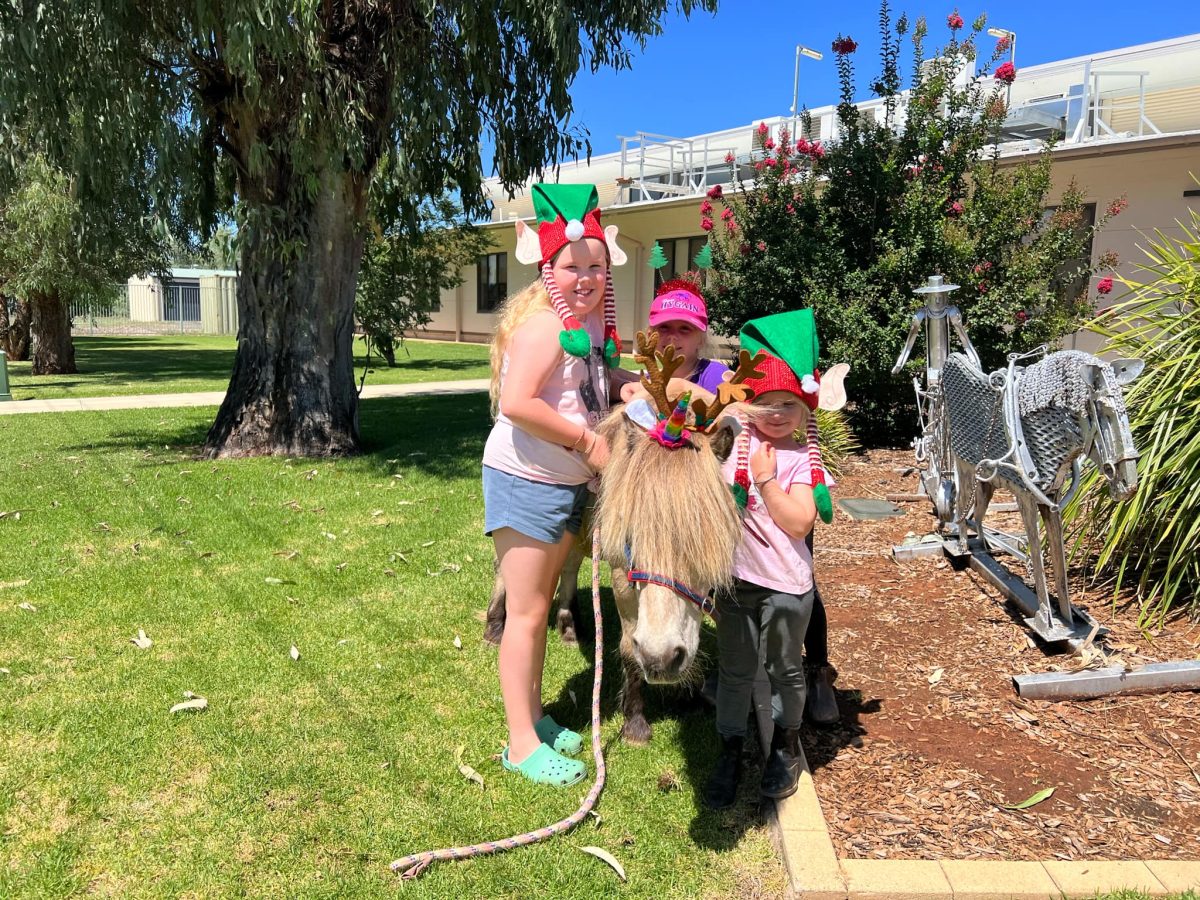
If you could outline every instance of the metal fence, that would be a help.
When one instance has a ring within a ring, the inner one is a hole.
[[[201,295],[199,283],[172,283],[164,290],[150,284],[124,284],[117,287],[114,297],[106,303],[71,304],[72,331],[79,335],[143,335],[202,332]]]

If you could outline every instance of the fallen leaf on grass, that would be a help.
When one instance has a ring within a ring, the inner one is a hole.
[[[0,667],[0,674],[5,675],[10,675],[11,673],[9,669],[7,668]]]
[[[171,707],[170,714],[189,711],[201,711],[207,708],[208,702],[206,698],[195,696],[191,691],[185,691],[184,696],[188,699]]]
[[[147,650],[152,646],[153,641],[147,637],[145,631],[139,627],[136,637],[131,638],[131,642],[135,644],[140,650]]]
[[[420,545],[423,549],[434,545],[437,541],[432,540],[424,542]]]
[[[31,580],[29,579],[25,579],[21,580],[8,582],[0,582],[0,589],[19,588],[30,584]]]
[[[18,608],[28,611],[33,612],[37,612],[37,607],[27,602],[22,602],[18,604]]]
[[[290,549],[292,550],[285,550],[275,551],[272,555],[288,560],[294,559],[301,554],[298,550]]]
[[[1042,802],[1052,796],[1056,789],[1052,787],[1039,791],[1018,804],[1002,804],[1003,808],[1014,810],[1022,810],[1027,809]]]
[[[474,769],[470,766],[462,762],[462,757],[466,747],[459,745],[455,751],[455,759],[458,770],[464,777],[470,781],[477,783],[481,789],[485,789],[485,784],[481,775]]]
[[[461,650],[463,645],[460,636],[456,634],[453,643],[456,649]]]
[[[607,851],[595,846],[586,846],[579,848],[581,851],[587,853],[596,857],[612,867],[623,882],[627,880],[625,872],[621,864]]]
[[[265,583],[271,585],[275,585],[294,584],[295,582],[289,579],[282,579],[275,577],[267,577],[263,579]]]
[[[15,521],[19,521],[21,517],[20,511],[0,511],[0,519],[11,518]]]
[[[329,540],[336,540],[336,535],[330,532],[321,532],[322,536]]]
[[[297,647],[293,644],[291,647],[289,652],[291,657],[294,661],[298,661],[300,657],[300,653]]]
[[[928,678],[928,683],[931,685],[935,685],[941,681],[944,675],[944,668],[939,667],[939,668],[934,669]]]

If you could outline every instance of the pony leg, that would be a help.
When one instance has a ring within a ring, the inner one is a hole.
[[[506,618],[506,598],[504,582],[500,572],[498,560],[494,560],[494,581],[491,597],[487,608],[484,640],[489,643],[498,646],[503,635]]]
[[[1043,558],[1038,505],[1031,495],[1017,490],[1015,494],[1021,513],[1026,533],[1030,560],[1033,570],[1036,592],[1039,603],[1038,615],[1044,619],[1048,629],[1053,624]]]
[[[652,728],[645,716],[642,690],[644,683],[643,674],[633,655],[632,636],[636,633],[638,614],[638,602],[637,589],[629,583],[625,570],[613,565],[611,572],[611,577],[616,604],[621,622],[620,653],[624,677],[621,695],[621,708],[624,721],[620,733],[621,740],[632,745],[642,745],[648,743],[652,736]]]
[[[960,552],[965,553],[969,550],[968,520],[971,510],[967,509],[964,502],[966,486],[976,484],[975,472],[974,467],[955,455],[954,464],[957,473],[958,491],[955,501],[955,517],[958,528]],[[977,490],[973,490],[972,495],[977,494]]]
[[[561,639],[565,644],[572,645],[577,643],[576,624],[573,611],[577,606],[578,574],[585,556],[580,541],[576,541],[567,556],[558,585],[555,603],[555,622]]]
[[[1040,509],[1046,526],[1048,549],[1053,569],[1055,588],[1060,613],[1064,622],[1071,623],[1073,619],[1069,598],[1065,548],[1064,549],[1061,513],[1056,509],[1041,506]]]

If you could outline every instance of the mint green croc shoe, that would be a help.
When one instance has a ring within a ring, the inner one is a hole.
[[[549,715],[544,715],[533,727],[540,740],[558,753],[568,756],[575,756],[581,751],[583,744],[582,737],[577,733],[558,725]]]
[[[586,769],[582,763],[562,756],[543,742],[529,757],[519,764],[512,764],[508,758],[508,747],[503,751],[501,761],[506,770],[518,773],[534,783],[564,787],[576,784],[586,776]]]

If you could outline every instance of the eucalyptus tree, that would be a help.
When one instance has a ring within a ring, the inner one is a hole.
[[[396,152],[402,212],[412,221],[421,199],[457,190],[472,215],[483,212],[481,141],[493,146],[495,172],[508,190],[558,160],[591,150],[586,133],[569,122],[573,109],[568,87],[581,67],[629,66],[633,50],[659,31],[668,7],[715,9],[716,0],[592,0],[572,3],[538,0],[200,0],[182,4],[160,0],[18,0],[0,6],[0,145],[14,153],[13,134],[34,126],[53,156],[77,172],[81,199],[103,205],[107,180],[117,173],[143,173],[153,203],[203,227],[216,219],[224,184],[232,184],[238,210],[240,340],[228,393],[207,438],[210,455],[347,453],[360,446],[352,361],[353,303],[364,241],[368,193],[374,170],[386,150]],[[86,122],[90,140],[82,145],[71,138],[77,122]]]

